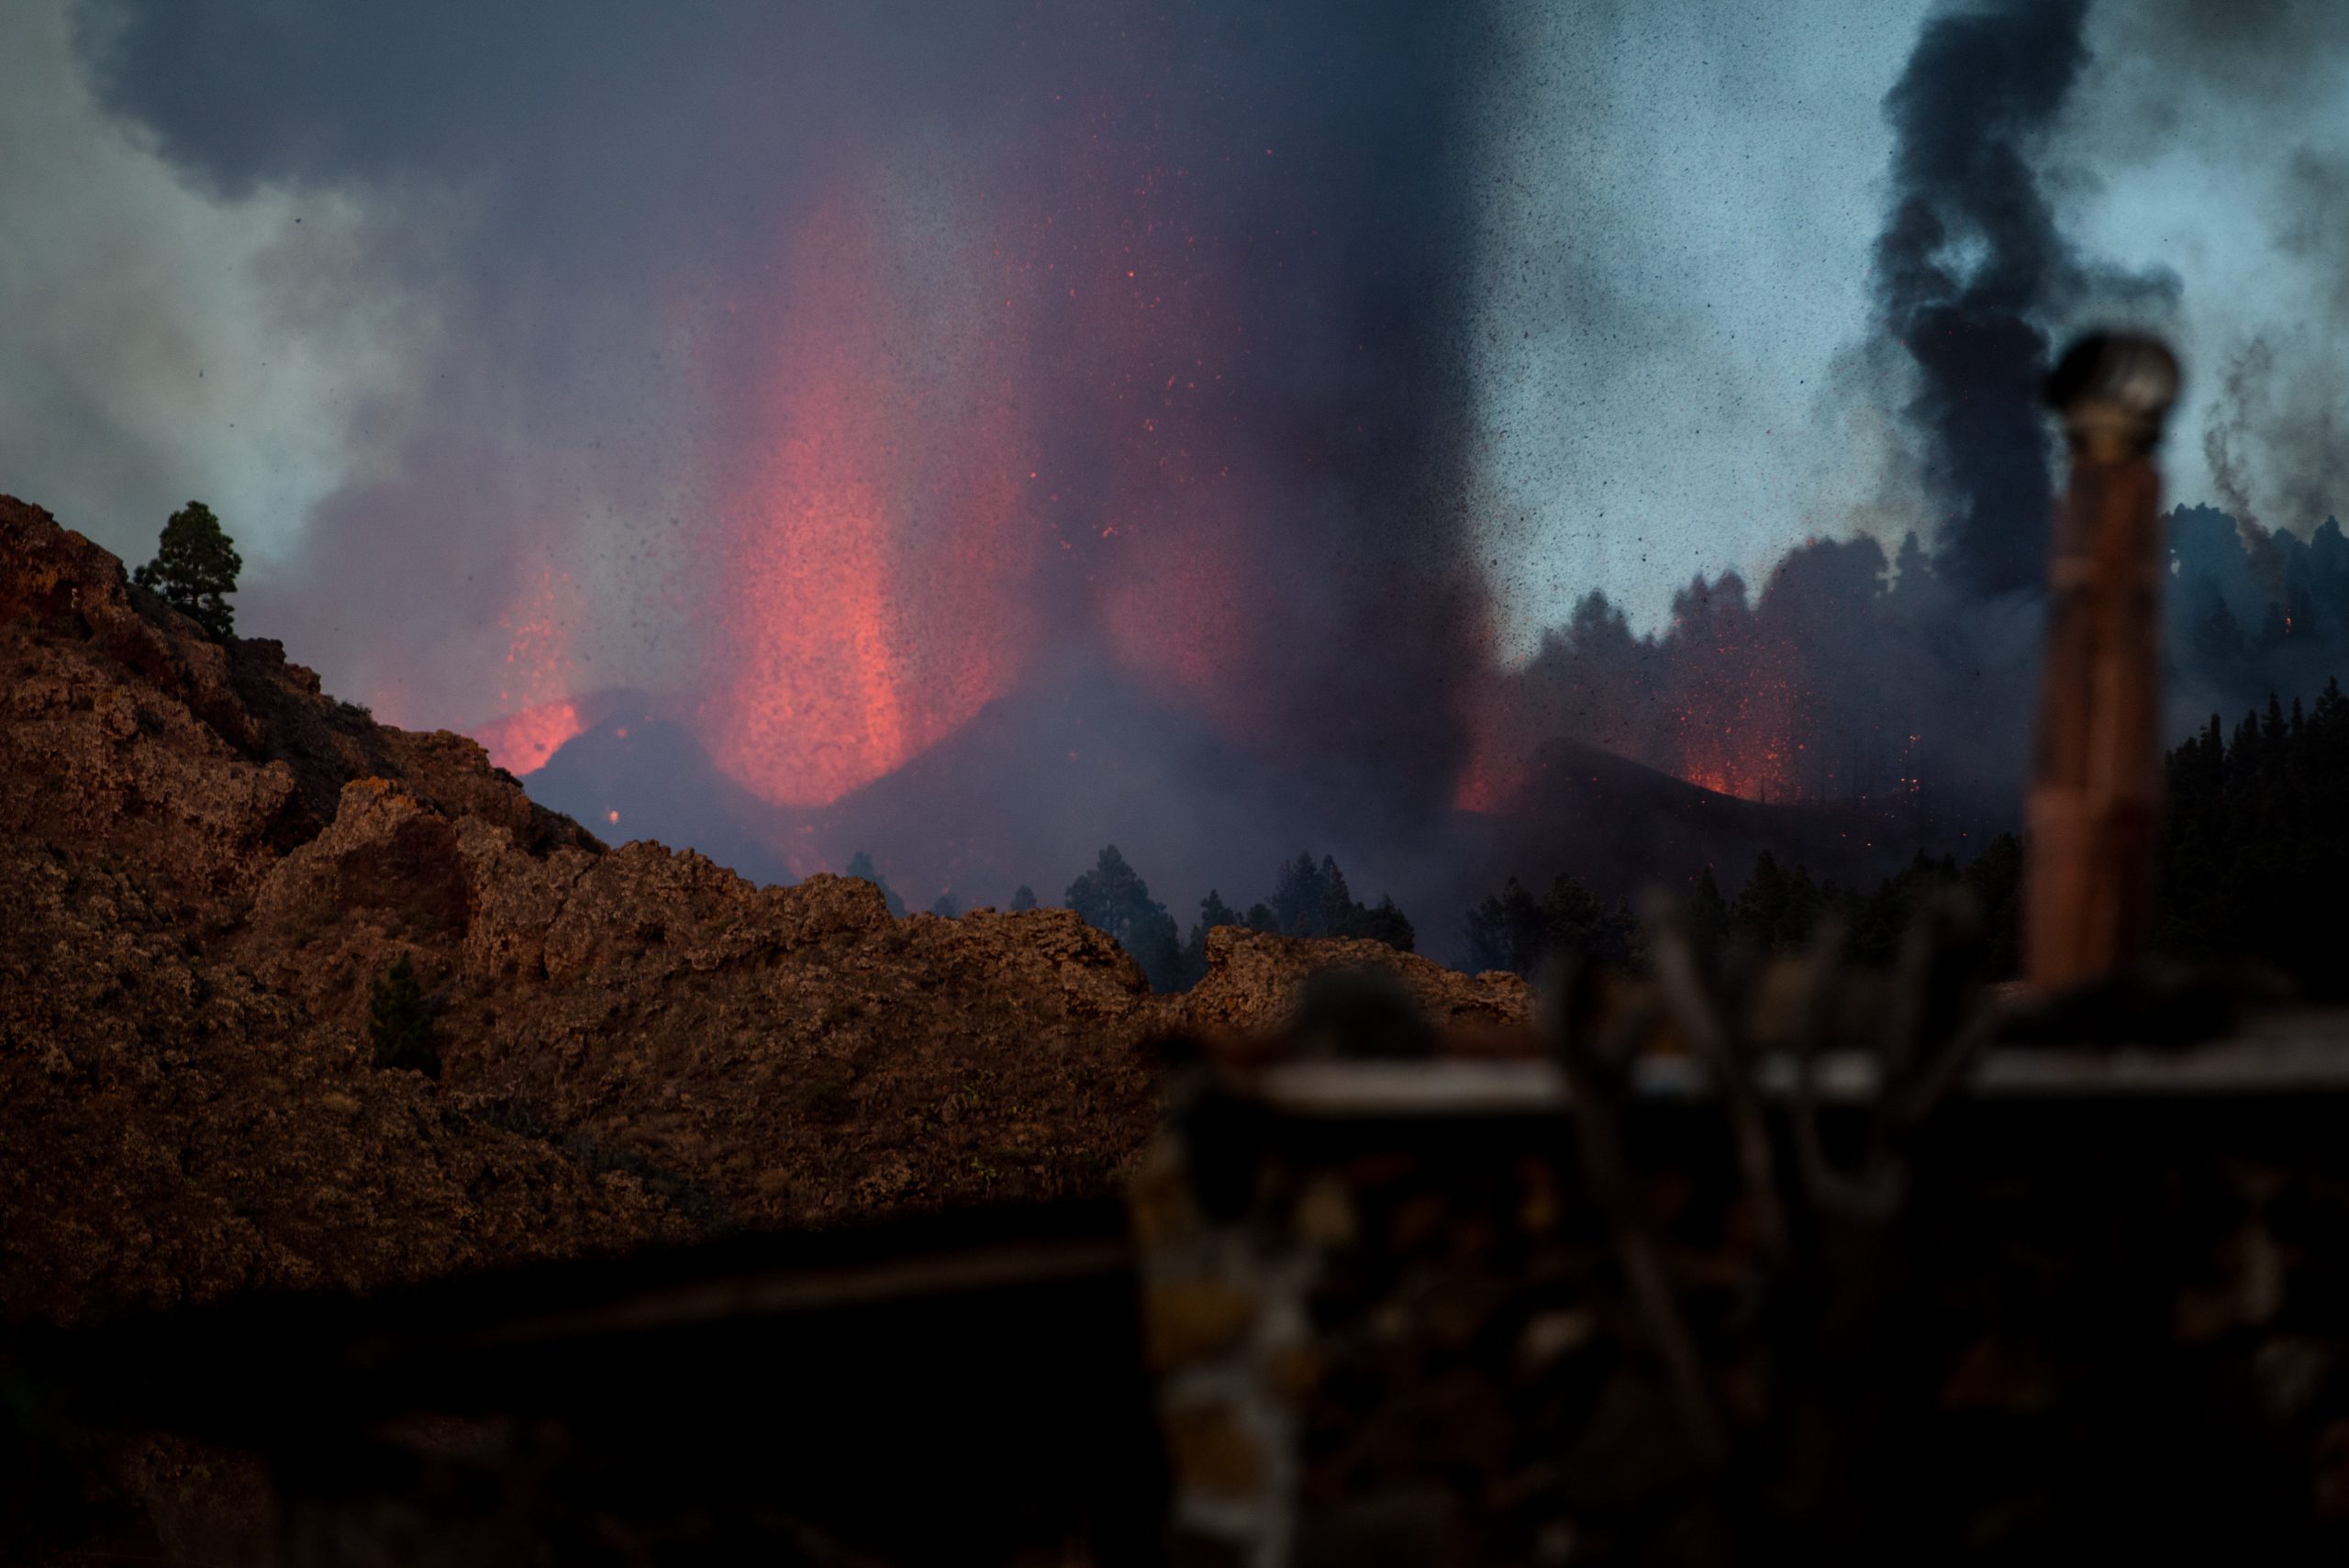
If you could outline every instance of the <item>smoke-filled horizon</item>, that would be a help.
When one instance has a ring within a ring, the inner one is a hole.
[[[1854,361],[1881,396],[1897,396],[1918,509],[1894,553],[1874,536],[1807,540],[1770,564],[1753,593],[1736,572],[1700,573],[1677,592],[1663,631],[1641,639],[1605,595],[1588,595],[1492,698],[1485,771],[1502,782],[1522,773],[1545,737],[1568,735],[1740,795],[1813,800],[1951,793],[2009,804],[2023,773],[2041,630],[2040,606],[2056,446],[2039,391],[2061,337],[2089,322],[2121,319],[2188,335],[2199,302],[2175,268],[2126,264],[2086,247],[2062,212],[2082,178],[2058,150],[2091,141],[2077,96],[2093,77],[2087,0],[1979,0],[1931,14],[1883,105],[1893,135],[1884,216],[1868,272],[1876,341]],[[2269,338],[2254,336],[2205,395],[2201,450],[2212,491],[2231,510],[2180,509],[2171,527],[2169,707],[2174,738],[2276,695],[2309,698],[2349,665],[2349,595],[2330,497],[2349,466],[2331,366],[2343,323],[2337,289],[2288,372]],[[2167,93],[2171,107],[2261,87],[2301,102],[2311,58],[2337,57],[2345,29],[2306,8],[2172,5],[2131,13],[2134,95]],[[2256,444],[2268,487],[2295,513],[2280,535],[2254,512],[2248,453]],[[2320,154],[2279,145],[2300,183]],[[2310,219],[2297,213],[2280,227],[2297,234]]]
[[[1181,899],[1257,817],[1407,866],[1450,807],[1505,806],[1554,739],[1582,740],[1729,794],[1816,799],[1930,787],[2003,800],[2018,773],[2053,457],[2034,387],[2052,342],[2096,319],[2148,321],[2180,339],[2191,382],[2166,457],[2177,500],[2218,502],[2240,521],[2240,571],[2198,523],[2176,597],[2180,724],[2268,679],[2321,680],[2349,631],[2288,601],[2331,592],[2321,522],[2343,451],[2337,350],[2347,291],[2340,12],[2318,4],[1704,6],[1667,19],[1624,5],[711,7],[690,16],[615,4],[317,12],[60,0],[14,15],[19,113],[53,153],[34,176],[0,170],[0,201],[48,217],[0,264],[47,307],[0,329],[18,418],[0,426],[0,480],[131,555],[171,504],[208,490],[253,561],[239,616],[392,722],[469,728],[524,772],[621,706],[709,758],[724,791],[797,820],[783,864],[838,863],[802,818],[903,774],[995,706],[1020,727],[975,811],[1008,818],[1054,799],[1077,835],[1151,814]],[[1099,747],[1156,788],[1064,797],[1041,774]],[[613,830],[671,836],[685,787],[648,774]],[[1286,806],[1263,809],[1231,773],[1262,766]],[[2263,595],[2278,605],[2291,656],[2267,651]]]
[[[344,20],[127,6],[91,14],[84,46],[103,96],[209,189],[364,190],[470,241],[431,270],[441,317],[368,471],[323,500],[295,561],[246,594],[247,616],[361,685],[396,721],[516,724],[501,748],[526,763],[563,736],[570,700],[603,684],[665,690],[723,771],[774,806],[818,806],[904,765],[1068,646],[1185,699],[1367,809],[1422,816],[1446,803],[1464,743],[1451,690],[1473,658],[1476,593],[1453,499],[1461,488],[1453,237],[1466,228],[1453,132],[1467,39],[1427,10],[1127,6],[720,10],[685,28],[652,8],[561,6]],[[369,271],[353,290],[402,285]]]

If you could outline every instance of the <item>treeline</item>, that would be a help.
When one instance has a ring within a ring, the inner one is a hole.
[[[1089,924],[1116,940],[1140,964],[1156,992],[1186,991],[1205,976],[1207,934],[1218,926],[1243,927],[1262,932],[1292,936],[1373,940],[1407,952],[1414,949],[1415,928],[1390,896],[1368,906],[1356,898],[1335,858],[1302,852],[1278,868],[1271,893],[1241,912],[1211,889],[1203,899],[1186,937],[1164,904],[1152,897],[1147,883],[1114,844],[1102,849],[1093,868],[1079,875],[1066,889],[1063,902]],[[872,882],[882,894],[892,915],[903,917],[907,907],[881,873],[868,851],[857,851],[844,873]],[[963,911],[960,899],[951,891],[939,895],[929,912],[951,918]],[[1022,884],[1008,906],[1015,913],[1035,908],[1039,902],[1033,889]]]
[[[1519,766],[1531,766],[1543,741],[1567,737],[1732,794],[1777,799],[1909,798],[1919,806],[1998,797],[2027,762],[2025,735],[2004,718],[2035,701],[2036,640],[2021,631],[2010,606],[1993,606],[1937,570],[1934,556],[1911,535],[1893,559],[1864,534],[1847,540],[1812,540],[1785,554],[1758,586],[1735,574],[1697,579],[1675,595],[1663,628],[1642,636],[1602,593],[1586,595],[1565,623],[1545,632],[1536,656],[1505,679],[1499,699],[1507,732],[1524,740]],[[2307,517],[2308,534],[2262,528],[2207,506],[2177,506],[2165,517],[2169,571],[2163,595],[2170,687],[2199,709],[2237,712],[2274,692],[2313,699],[2329,674],[2349,666],[2349,536],[2335,518]]]
[[[2256,962],[2282,972],[2311,996],[2349,995],[2343,906],[2349,898],[2349,699],[2332,681],[2310,706],[2271,699],[2228,731],[2220,717],[2166,755],[2167,807],[2159,851],[2156,943],[2159,955],[2180,962]],[[1762,851],[1731,896],[1707,867],[1688,884],[1687,915],[1698,932],[1717,940],[1745,939],[1766,951],[1790,951],[1811,940],[1830,916],[1841,924],[1854,962],[1889,964],[1915,912],[1938,891],[1962,888],[1983,915],[1991,978],[2009,978],[2019,971],[2023,843],[2012,834],[1998,836],[1970,860],[1922,854],[1871,888],[1844,886]],[[1414,926],[1389,897],[1369,906],[1355,897],[1335,859],[1301,853],[1277,869],[1272,892],[1241,911],[1210,890],[1186,932],[1114,845],[1066,888],[1063,903],[1132,953],[1157,991],[1186,990],[1205,974],[1207,933],[1221,925],[1293,936],[1365,938],[1413,951]],[[1469,967],[1535,973],[1548,955],[1568,950],[1630,968],[1644,957],[1645,935],[1626,900],[1606,898],[1574,874],[1558,874],[1540,893],[1515,878],[1466,913],[1463,934]],[[905,907],[862,851],[848,869],[880,884],[895,913]],[[948,893],[931,909],[951,917],[960,904]],[[1036,895],[1023,885],[1011,906],[1033,908]]]
[[[2167,806],[2158,860],[2156,953],[2178,962],[2256,962],[2284,973],[2308,995],[2349,994],[2349,969],[2341,957],[2349,926],[2349,701],[2334,680],[2310,706],[2270,698],[2264,711],[2248,712],[2228,735],[2220,717],[2165,756]],[[1959,887],[1970,895],[1984,917],[1992,977],[2009,978],[2019,971],[2023,842],[2002,834],[1970,861],[1918,854],[1908,866],[1866,891],[1815,880],[1805,868],[1761,852],[1733,898],[1725,897],[1709,867],[1696,879],[1687,906],[1692,926],[1717,940],[1741,935],[1766,950],[1787,951],[1809,941],[1830,915],[1842,921],[1855,962],[1888,964],[1914,913],[1933,892]],[[1635,915],[1620,899],[1610,905],[1574,875],[1560,875],[1539,895],[1515,879],[1467,913],[1464,933],[1472,966],[1533,973],[1549,954],[1568,950],[1630,966],[1642,958],[1645,942]]]
[[[2343,957],[2344,898],[2349,898],[2349,704],[2335,679],[2305,711],[2297,699],[2288,710],[2271,696],[2264,711],[2245,715],[2228,738],[2215,714],[2203,731],[2171,752],[2167,760],[2168,808],[2163,842],[2157,940],[2164,952],[2181,959],[2255,960],[2281,969],[2310,995],[2339,996],[2349,990]]]
[[[1920,853],[1904,868],[1866,891],[1815,880],[1804,866],[1787,864],[1762,851],[1734,898],[1725,897],[1710,868],[1701,871],[1686,903],[1688,920],[1698,933],[1716,942],[1741,936],[1766,951],[1790,951],[1809,941],[1831,915],[1842,922],[1853,958],[1868,963],[1888,963],[1915,912],[1932,893],[1955,886],[1970,891],[1989,919],[1993,963],[2002,976],[2014,971],[2021,845],[2014,835],[2001,835],[1969,862]],[[1623,899],[1609,905],[1575,876],[1560,874],[1539,897],[1515,878],[1468,913],[1464,932],[1472,969],[1503,969],[1531,976],[1553,952],[1569,951],[1623,966],[1635,966],[1645,955],[1645,938],[1639,920]]]
[[[1146,884],[1113,844],[1101,851],[1095,867],[1071,883],[1063,902],[1089,924],[1116,939],[1139,963],[1157,992],[1186,991],[1205,975],[1207,934],[1218,926],[1241,926],[1260,931],[1293,936],[1369,939],[1408,952],[1414,946],[1413,926],[1389,896],[1370,906],[1356,899],[1335,860],[1326,855],[1318,862],[1306,851],[1281,866],[1270,895],[1238,912],[1213,888],[1201,900],[1198,916],[1184,938],[1164,905],[1152,898]]]

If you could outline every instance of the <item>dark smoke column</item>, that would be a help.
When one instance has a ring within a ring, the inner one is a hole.
[[[2047,391],[2062,415],[2072,456],[2071,482],[2057,520],[2049,570],[2050,617],[2037,766],[2027,808],[2031,838],[2025,929],[2027,979],[2051,988],[2116,973],[2143,955],[2151,929],[2155,817],[2160,781],[2160,587],[2164,563],[2159,479],[2150,455],[2178,388],[2177,366],[2168,350],[2150,338],[2098,334],[2073,347],[2051,378]]]
[[[2061,108],[2087,57],[2080,35],[2087,0],[1990,0],[1989,4],[1945,11],[1928,23],[1885,108],[1897,136],[1891,175],[1897,201],[1876,249],[1875,281],[1879,316],[1920,372],[1920,388],[1906,412],[1924,441],[1929,483],[1950,511],[1940,540],[1940,572],[1978,595],[2028,590],[2038,580],[2050,474],[2037,395],[2050,350],[2040,318],[2077,273],[2030,161],[2037,141]]]

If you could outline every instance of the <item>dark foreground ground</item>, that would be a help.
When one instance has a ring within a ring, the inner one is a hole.
[[[2349,1046],[2335,1019],[2299,1019],[2245,1044],[2171,1054],[2007,1053],[1899,1151],[1897,1195],[1867,1204],[1803,1161],[1798,1113],[1773,1100],[1773,1203],[1757,1199],[1719,1102],[1667,1062],[1614,1107],[1619,1204],[1554,1073],[1539,1061],[1306,1063],[1204,1082],[1119,1205],[1013,1206],[800,1238],[753,1239],[488,1275],[359,1300],[278,1296],[17,1340],[9,1362],[17,1540],[186,1562],[475,1563],[515,1562],[1589,1563],[2339,1562],[2349,1542]],[[144,1451],[150,1496],[66,1504],[38,1467],[85,1467],[110,1444]],[[1868,1110],[1831,1097],[1820,1109],[1820,1155],[1857,1182]],[[1639,1288],[1640,1256],[1655,1261],[1662,1296]]]

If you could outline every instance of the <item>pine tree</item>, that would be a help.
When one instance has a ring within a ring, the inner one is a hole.
[[[1929,586],[1932,578],[1931,560],[1915,531],[1911,530],[1906,534],[1896,557],[1894,592],[1904,594],[1917,594]]]
[[[410,954],[406,951],[371,984],[369,1033],[375,1068],[414,1070],[437,1080],[442,1065],[434,1039],[429,1013]]]
[[[1199,916],[1182,947],[1180,989],[1186,989],[1197,984],[1207,973],[1207,940],[1214,929],[1243,925],[1242,917],[1221,898],[1219,891],[1212,889],[1201,901]]]
[[[1356,919],[1361,908],[1353,900],[1344,876],[1332,857],[1325,857],[1320,869],[1322,892],[1318,917],[1316,934],[1330,937],[1348,937],[1355,935]]]
[[[1563,873],[1555,877],[1542,905],[1542,928],[1546,945],[1553,949],[1567,949],[1586,954],[1608,943],[1608,916],[1604,906],[1579,878]]]
[[[192,500],[168,518],[154,560],[134,571],[134,583],[159,594],[170,606],[193,618],[214,638],[222,640],[233,635],[234,613],[224,596],[236,591],[242,561],[213,513],[205,504]]]
[[[1767,850],[1759,852],[1753,873],[1731,909],[1732,923],[1766,949],[1789,949],[1805,942],[1830,899],[1802,865],[1785,866]]]
[[[1469,914],[1464,933],[1474,969],[1508,970],[1531,977],[1544,955],[1543,921],[1540,903],[1517,877],[1508,878],[1500,895],[1489,895]]]
[[[1316,935],[1324,893],[1324,877],[1308,852],[1300,851],[1295,860],[1284,865],[1269,903],[1277,931],[1289,935]]]
[[[1513,876],[1497,897],[1489,896],[1470,915],[1466,933],[1474,968],[1509,970],[1531,978],[1551,957],[1564,953],[1619,963],[1629,962],[1639,946],[1635,925],[1626,906],[1620,902],[1612,911],[1576,877],[1563,873],[1554,878],[1547,895],[1538,898]]]
[[[1691,932],[1703,941],[1716,944],[1727,935],[1731,913],[1709,864],[1702,869],[1689,907]]]
[[[1416,934],[1413,925],[1389,895],[1382,895],[1380,904],[1366,909],[1357,905],[1353,921],[1353,934],[1383,943],[1400,951],[1414,951]]]
[[[1141,967],[1156,991],[1181,990],[1185,980],[1184,948],[1174,920],[1163,905],[1150,897],[1148,885],[1113,844],[1101,851],[1095,868],[1075,879],[1066,891],[1066,905],[1088,924],[1119,942]]]
[[[1030,886],[1022,883],[1015,891],[1010,901],[1011,912],[1026,912],[1037,907],[1037,897]]]

